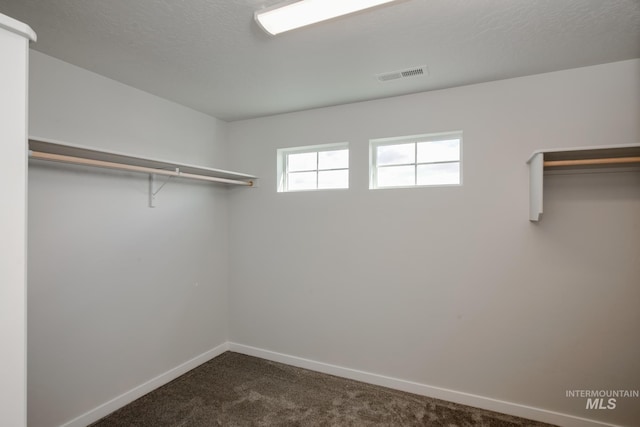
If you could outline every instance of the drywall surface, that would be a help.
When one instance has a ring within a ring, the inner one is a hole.
[[[0,209],[0,340],[2,348],[0,352],[0,424],[21,427],[26,426],[26,289],[27,181],[26,153],[28,50],[29,40],[17,30],[20,23],[0,14],[0,55],[4,64],[0,67],[0,188],[3,200]]]
[[[557,412],[629,426],[640,420],[640,400],[619,397],[615,409],[586,409],[587,398],[566,396],[567,390],[637,390],[640,386],[640,343],[636,337],[640,322],[640,172],[550,176],[545,186],[545,212],[540,223],[528,222],[528,171],[526,161],[534,149],[632,143],[640,143],[640,61],[634,60],[535,76],[230,123],[230,167],[254,172],[261,178],[259,188],[230,195],[230,341],[316,361]],[[368,139],[463,130],[463,186],[456,187],[368,190]],[[350,189],[316,192],[276,193],[276,148],[344,142],[350,143]]]
[[[148,179],[146,175],[31,161],[29,166],[28,401],[29,427],[58,426],[227,341],[227,190],[223,186],[171,179],[157,196],[157,208],[148,208]],[[30,134],[81,145],[212,167],[225,167],[225,123],[33,51],[31,55]]]

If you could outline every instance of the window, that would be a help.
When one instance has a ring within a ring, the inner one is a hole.
[[[435,134],[396,138],[370,140],[370,189],[397,187],[461,185],[461,152],[462,132]]]
[[[284,192],[329,189],[344,189],[349,187],[349,151],[347,143],[323,145],[283,149],[278,149],[278,192]]]

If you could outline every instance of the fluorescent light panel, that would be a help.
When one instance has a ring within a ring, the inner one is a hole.
[[[340,16],[345,15],[393,1],[395,0],[303,0],[292,3],[283,6],[256,12],[255,18],[259,25],[267,32],[273,35]]]

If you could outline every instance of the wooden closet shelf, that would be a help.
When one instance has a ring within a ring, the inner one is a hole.
[[[29,159],[51,161],[143,173],[149,175],[149,207],[155,207],[155,197],[165,184],[163,184],[157,188],[154,181],[157,175],[220,183],[253,187],[257,178],[252,175],[241,173],[150,158],[69,144],[42,138],[29,137]]]
[[[627,145],[615,145],[595,147],[539,150],[533,153],[527,162],[530,170],[530,221],[538,222],[543,211],[543,188],[544,172],[548,170],[593,168],[629,166],[640,163],[640,144],[629,144]]]

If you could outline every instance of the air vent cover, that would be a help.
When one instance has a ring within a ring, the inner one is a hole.
[[[405,78],[422,76],[425,77],[428,75],[428,71],[427,66],[421,66],[417,67],[414,67],[402,70],[378,74],[377,73],[376,78],[381,82]]]

